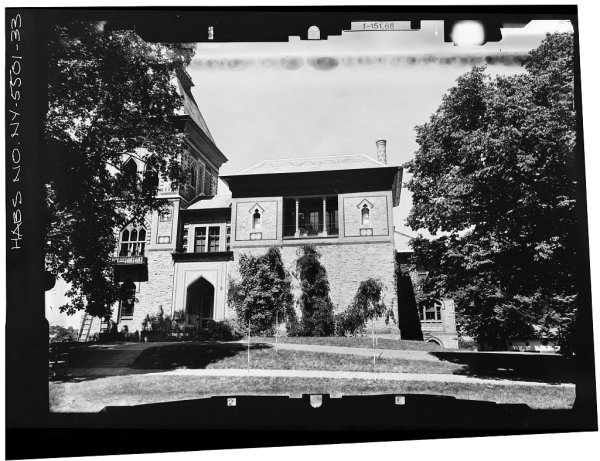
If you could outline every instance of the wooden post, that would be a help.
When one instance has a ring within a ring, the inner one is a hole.
[[[323,205],[323,227],[322,234],[323,236],[327,236],[326,219],[326,197],[322,197]]]
[[[249,374],[250,358],[250,331],[251,333],[250,326],[250,318],[248,321],[248,331],[247,350],[247,362],[248,372]]]
[[[299,200],[297,197],[295,200],[295,232],[294,237],[298,238],[299,236]]]

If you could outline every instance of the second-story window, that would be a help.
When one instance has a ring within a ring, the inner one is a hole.
[[[188,229],[186,226],[183,230],[182,241],[182,247],[184,252],[187,252],[188,250]]]
[[[146,229],[142,226],[135,226],[131,224],[122,230],[120,235],[119,256],[143,256],[144,254],[146,238]]]
[[[370,224],[370,211],[367,205],[366,204],[362,206],[361,215],[361,225],[367,228]]]
[[[226,230],[226,251],[231,251],[231,225],[227,225]]]
[[[220,238],[220,228],[215,226],[216,227],[209,227],[208,244],[208,252],[218,252],[219,250]]]
[[[253,214],[252,219],[252,229],[254,230],[256,229],[260,229],[261,225],[261,215],[258,209],[256,209]]]
[[[195,228],[194,247],[194,252],[199,253],[212,252],[216,252],[220,251],[220,226],[198,226]]]

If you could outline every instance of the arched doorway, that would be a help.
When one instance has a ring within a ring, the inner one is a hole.
[[[187,321],[189,325],[195,325],[201,328],[206,328],[209,321],[214,319],[214,286],[204,278],[201,277],[188,286],[187,293],[187,306],[186,310],[187,316]]]

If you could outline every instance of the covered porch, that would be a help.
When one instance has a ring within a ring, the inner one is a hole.
[[[316,197],[306,197],[284,198],[283,203],[283,237],[287,239],[298,238],[331,237],[339,236],[338,204],[338,196],[332,196]]]

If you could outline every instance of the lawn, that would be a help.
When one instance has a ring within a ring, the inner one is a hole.
[[[345,371],[374,372],[388,372],[450,374],[459,373],[465,369],[464,365],[443,361],[426,361],[385,358],[376,359],[374,367],[372,357],[285,350],[278,350],[265,344],[252,344],[250,352],[250,369],[283,369]],[[195,368],[244,369],[248,367],[248,358],[246,345],[240,344],[181,343],[147,348],[133,362],[132,367],[140,369],[171,369],[179,367]]]
[[[373,380],[260,377],[214,377],[178,376],[155,374],[139,374],[123,376],[106,377],[78,382],[50,382],[50,410],[57,412],[96,412],[107,406],[134,405],[201,398],[216,395],[288,395],[297,396],[303,393],[326,393],[335,395],[396,394],[423,394],[452,396],[457,398],[502,403],[524,403],[532,408],[551,409],[567,409],[572,407],[575,397],[575,387],[539,386],[516,385],[508,386],[497,384],[464,383],[420,382],[394,382]]]
[[[295,344],[322,345],[346,347],[368,348],[372,348],[373,344],[373,340],[371,336],[365,336],[361,337],[281,337],[277,340],[282,343]],[[432,351],[444,350],[442,347],[436,344],[421,341],[399,340],[377,337],[376,349],[403,350]],[[271,343],[275,342],[275,337],[257,337],[251,336],[251,342],[262,342]]]

